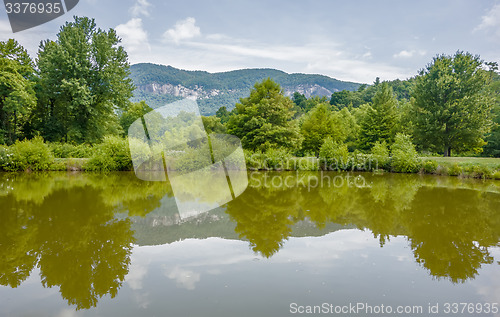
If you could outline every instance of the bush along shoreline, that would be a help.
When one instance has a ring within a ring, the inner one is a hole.
[[[464,158],[420,157],[408,135],[398,134],[390,147],[384,142],[376,142],[370,153],[363,153],[359,151],[349,152],[347,145],[328,138],[324,141],[317,156],[311,155],[302,157],[298,157],[284,149],[269,149],[263,152],[245,150],[246,165],[249,170],[280,171],[340,171],[411,173],[430,174],[445,176],[456,176],[466,178],[491,179],[500,180],[500,159],[476,158]],[[63,143],[46,143],[40,136],[29,140],[18,141],[10,146],[0,145],[0,172],[69,171],[101,172],[120,171],[132,171],[133,167],[129,148],[128,139],[115,136],[106,136],[102,143],[94,145],[74,145]]]

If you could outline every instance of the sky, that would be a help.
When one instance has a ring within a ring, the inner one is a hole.
[[[216,72],[247,68],[274,68],[290,73],[322,74],[342,80],[371,84],[377,76],[382,80],[405,79],[415,75],[439,54],[453,55],[457,50],[467,51],[487,61],[500,62],[500,0],[467,1],[463,0],[381,1],[293,0],[230,0],[169,1],[151,0],[80,0],[79,4],[68,13],[43,25],[17,33],[12,33],[5,9],[0,8],[0,41],[15,38],[35,59],[40,41],[48,39],[55,40],[60,27],[74,15],[94,17],[99,28],[105,29],[114,28],[122,39],[122,44],[128,53],[130,64],[145,62],[167,65],[183,69]]]

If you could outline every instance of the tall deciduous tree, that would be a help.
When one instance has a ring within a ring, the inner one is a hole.
[[[487,144],[484,149],[484,154],[489,156],[500,157],[500,74],[497,73],[498,69],[498,65],[495,63],[490,63],[490,73],[492,77],[492,82],[491,82],[489,91],[493,94],[494,101],[494,106],[492,111],[493,115],[494,126],[491,132],[486,139]]]
[[[12,143],[21,136],[21,127],[27,116],[36,103],[36,98],[31,79],[33,79],[34,73],[33,63],[26,50],[15,40],[9,39],[8,41],[0,42],[0,143]]]
[[[77,142],[95,142],[101,139],[105,134],[119,131],[118,119],[115,112],[116,108],[125,108],[133,90],[133,86],[129,77],[129,66],[127,55],[122,46],[119,46],[120,40],[113,28],[106,31],[96,27],[95,21],[86,17],[75,17],[73,22],[68,22],[61,28],[56,41],[46,41],[41,44],[38,55],[38,66],[41,74],[40,83],[40,99],[38,113],[41,117],[41,126],[50,128],[43,131],[47,138],[53,140],[69,140]]]
[[[333,114],[328,104],[320,103],[309,112],[308,112],[304,118],[301,125],[301,132],[304,138],[302,145],[302,149],[306,152],[313,153],[317,155],[319,154],[319,150],[324,141],[328,137],[332,137],[335,127]]]
[[[395,135],[398,121],[398,115],[397,110],[398,102],[394,96],[392,88],[385,82],[377,86],[380,87],[379,88],[372,100],[371,106],[367,106],[365,112],[360,121],[360,137],[359,135],[360,148],[367,150],[373,147],[376,141],[383,142],[392,143]]]
[[[294,105],[290,98],[285,97],[280,85],[269,78],[259,83],[256,83],[251,92],[249,97],[240,99],[240,103],[236,103],[236,114],[231,116],[227,124],[228,132],[237,136],[241,139],[244,148],[254,150],[258,149],[263,150],[274,147],[284,147],[290,149],[295,149],[299,147],[301,142],[298,126],[292,119],[294,113],[291,110]]]
[[[332,111],[330,105],[326,103],[320,103],[309,112],[305,116],[302,121],[301,128],[301,132],[304,138],[302,145],[303,152],[309,152],[318,155],[321,147],[325,139],[329,137],[335,142],[343,143],[350,137],[355,137],[356,133],[356,123],[354,118],[346,108],[344,108],[340,111]]]
[[[493,102],[490,96],[486,91],[490,78],[488,72],[483,69],[483,61],[477,56],[459,51],[453,56],[441,55],[434,58],[432,62],[417,76],[413,95],[415,99],[414,105],[415,117],[415,139],[423,148],[445,152],[443,156],[450,156],[453,150],[461,151],[480,150],[485,144],[484,139],[485,135],[490,129],[492,124],[491,113]]]

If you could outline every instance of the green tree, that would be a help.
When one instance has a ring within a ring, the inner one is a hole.
[[[15,40],[9,39],[8,41],[0,42],[0,143],[7,143],[11,144],[22,136],[21,129],[31,110],[35,106],[36,100],[35,92],[33,88],[34,84],[32,80],[34,75],[33,63],[30,58],[26,50]]]
[[[127,133],[130,126],[133,122],[142,117],[146,114],[153,110],[153,109],[146,104],[145,101],[141,101],[137,103],[130,103],[125,110],[121,115],[119,119],[122,128],[125,134]]]
[[[349,156],[349,154],[347,146],[341,142],[336,142],[331,139],[333,138],[327,137],[324,141],[320,149],[319,154],[320,159],[324,169],[333,170],[346,170],[348,166],[347,167]]]
[[[484,149],[484,154],[489,156],[500,157],[500,75],[495,71],[498,71],[498,67],[496,63],[491,63],[492,67],[490,68],[490,72],[492,77],[492,81],[490,87],[490,91],[493,95],[495,99],[495,103],[492,112],[494,119],[494,126],[491,132],[486,139],[487,144]]]
[[[297,149],[301,142],[298,126],[292,119],[294,113],[290,110],[293,108],[293,103],[290,98],[285,97],[280,85],[269,78],[259,83],[256,83],[251,92],[249,97],[240,99],[240,103],[236,103],[236,112],[227,123],[228,133],[238,136],[241,140],[244,148],[252,150],[265,150],[272,147],[282,147],[292,149]]]
[[[309,112],[303,118],[301,125],[301,132],[304,139],[302,143],[302,148],[304,152],[310,152],[318,155],[321,146],[326,138],[329,137],[336,142],[344,142],[348,139],[351,140],[356,137],[357,129],[355,119],[345,107],[340,111],[332,111],[331,106],[326,103],[319,103]]]
[[[360,121],[360,134],[359,138],[360,148],[367,150],[372,148],[376,141],[392,143],[395,134],[398,121],[398,115],[397,110],[398,102],[394,96],[392,89],[387,82],[377,85],[379,88],[373,98],[371,105],[366,107],[366,111]]]
[[[356,92],[352,91],[344,90],[336,92],[331,95],[330,104],[334,106],[338,109],[342,109],[350,106],[355,107],[359,107],[363,102],[361,95],[361,91],[363,91],[366,85],[364,85],[362,90]]]
[[[230,114],[230,113],[225,106],[223,106],[219,108],[216,113],[216,117],[220,118],[220,122],[223,124],[224,124],[229,120]]]
[[[302,94],[298,92],[294,92],[293,97],[292,95],[292,100],[297,106],[303,110],[305,110],[306,106],[307,99],[304,94]]]
[[[208,134],[214,133],[219,134],[225,133],[227,131],[226,130],[219,117],[215,116],[202,116],[202,121],[205,128]]]
[[[411,140],[410,136],[399,133],[395,136],[395,141],[391,147],[391,152],[392,156],[391,163],[392,170],[396,172],[413,173],[417,172],[420,168],[421,163],[414,145]]]
[[[319,150],[324,141],[328,136],[333,137],[335,126],[334,117],[329,105],[322,103],[318,105],[305,115],[301,125],[301,132],[304,138],[302,144],[303,151],[313,153],[317,155],[319,154]],[[341,138],[335,136],[336,141]]]
[[[485,144],[485,135],[490,129],[492,124],[491,111],[493,104],[491,98],[485,91],[490,80],[488,72],[482,68],[484,64],[480,57],[459,51],[453,56],[441,55],[434,58],[432,62],[417,75],[413,96],[415,100],[414,104],[415,120],[414,132],[417,143],[426,149],[442,151],[445,156],[451,156],[452,150],[461,151],[475,150],[479,152]]]
[[[127,55],[122,46],[119,46],[120,40],[113,29],[106,31],[96,27],[95,21],[86,17],[75,17],[73,22],[67,22],[60,30],[55,41],[47,40],[41,44],[38,54],[38,67],[40,71],[40,100],[37,113],[40,117],[38,127],[47,140],[60,140],[92,143],[98,141],[106,134],[119,132],[118,118],[115,110],[125,108],[134,88],[129,77],[129,66]]]

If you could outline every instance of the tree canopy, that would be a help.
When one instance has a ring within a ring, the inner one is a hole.
[[[126,106],[134,88],[129,77],[129,66],[127,55],[122,46],[119,46],[120,40],[113,29],[106,31],[96,27],[95,21],[86,17],[75,17],[73,22],[67,22],[60,30],[55,41],[48,40],[40,44],[38,55],[38,67],[40,71],[40,92],[41,96],[36,115],[39,119],[37,127],[42,131],[45,138],[51,140],[60,140],[80,142],[95,142],[101,139],[105,134],[120,128],[118,122],[115,110]]]
[[[20,138],[22,125],[27,115],[36,102],[35,92],[33,88],[34,84],[32,80],[34,73],[33,63],[27,52],[17,41],[11,39],[4,42],[0,42],[0,143],[11,143]]]
[[[492,124],[492,111],[493,102],[490,96],[485,90],[489,83],[490,77],[484,68],[484,62],[477,56],[459,51],[454,56],[442,55],[435,57],[431,63],[417,75],[414,90],[415,132],[415,140],[425,149],[444,152],[444,156],[451,156],[452,149],[460,151],[471,150],[479,152],[485,144],[484,140],[486,133],[490,131]]]
[[[386,141],[391,144],[395,136],[398,119],[398,115],[397,112],[398,102],[394,96],[392,88],[386,83],[382,83],[373,98],[372,104],[367,107],[365,112],[360,121],[360,134],[359,138],[360,148],[367,150],[372,148],[376,141],[382,142]]]
[[[293,107],[293,102],[287,97],[285,97],[280,85],[269,78],[261,82],[256,83],[248,98],[243,98],[236,105],[236,113],[229,120],[227,124],[228,132],[237,136],[241,139],[243,147],[252,150],[265,150],[272,147],[283,147],[291,149],[297,149],[300,145],[300,135],[296,122],[292,121],[293,113],[291,110]]]

